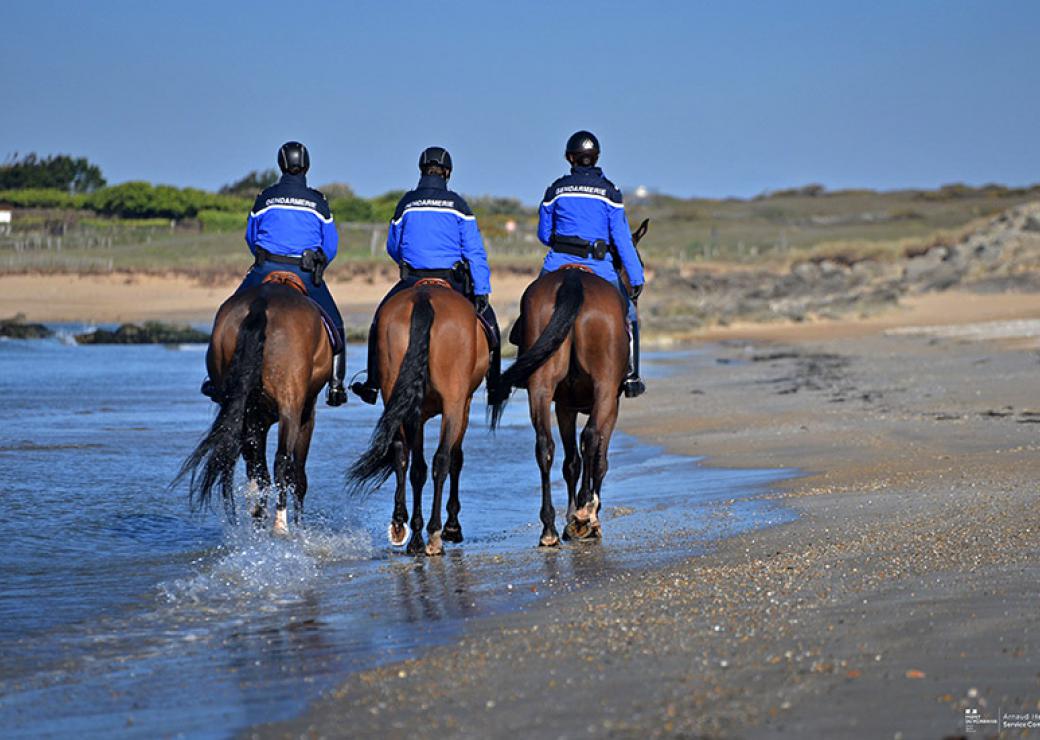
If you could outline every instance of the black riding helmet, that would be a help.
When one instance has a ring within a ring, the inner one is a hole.
[[[446,177],[450,176],[451,170],[453,169],[451,155],[445,148],[436,146],[427,148],[420,154],[419,163],[419,170],[424,173],[426,167],[430,165],[435,165],[443,168],[446,172]]]
[[[582,130],[571,135],[566,144],[565,157],[569,162],[582,166],[592,166],[596,164],[600,151],[600,145],[595,135],[588,131]]]
[[[306,174],[309,169],[310,163],[309,154],[307,148],[301,143],[294,141],[289,141],[282,145],[278,152],[278,162],[280,169],[283,174]]]

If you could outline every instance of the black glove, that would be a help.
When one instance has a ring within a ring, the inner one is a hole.
[[[474,298],[474,303],[477,313],[482,314],[487,308],[489,303],[489,299],[488,295],[476,295]]]
[[[644,288],[644,284],[639,284],[641,285],[635,286],[631,289],[630,298],[634,301],[638,300]]]

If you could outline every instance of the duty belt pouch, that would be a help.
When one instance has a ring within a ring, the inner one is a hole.
[[[300,260],[300,269],[306,272],[312,273],[312,280],[315,286],[321,286],[323,281],[323,273],[325,265],[324,254],[312,249],[307,249],[302,252]]]
[[[452,274],[454,279],[462,289],[463,294],[468,297],[472,298],[474,294],[474,287],[469,265],[465,260],[461,260],[452,265]]]
[[[256,247],[255,251],[253,268],[262,268],[267,258],[267,251],[261,247]]]
[[[604,240],[597,240],[591,244],[591,253],[593,258],[599,261],[605,259],[609,246]]]

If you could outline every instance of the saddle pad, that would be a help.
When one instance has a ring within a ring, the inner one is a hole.
[[[568,263],[559,268],[559,270],[578,270],[592,274],[594,274],[593,270],[588,266],[583,264],[577,263]]]
[[[415,287],[426,285],[427,286],[436,286],[451,289],[451,285],[447,280],[440,278],[429,277],[427,278],[423,278],[415,283]]]

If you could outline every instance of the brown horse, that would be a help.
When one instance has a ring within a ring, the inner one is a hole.
[[[307,485],[305,466],[314,425],[316,398],[331,374],[332,350],[317,306],[292,286],[270,282],[241,292],[226,301],[218,310],[207,354],[208,372],[218,391],[219,411],[208,433],[184,463],[174,483],[190,474],[190,499],[195,510],[209,505],[213,489],[218,483],[228,517],[235,520],[233,489],[235,467],[240,456],[245,460],[247,477],[258,497],[251,513],[258,524],[265,519],[267,493],[271,483],[266,456],[267,435],[274,422],[280,424],[274,472],[278,497],[273,532],[287,534],[287,493],[294,495],[294,522],[300,522]]]
[[[536,433],[535,457],[541,473],[542,499],[540,517],[543,524],[540,546],[555,546],[559,544],[552,501],[550,475],[555,452],[551,418],[553,401],[565,455],[563,471],[568,491],[567,523],[563,537],[583,539],[597,538],[602,534],[598,515],[601,504],[601,489],[608,467],[608,448],[617,418],[622,384],[626,376],[629,342],[626,325],[626,305],[617,287],[578,265],[539,276],[526,290],[521,300],[522,338],[517,361],[504,373],[489,399],[493,427],[497,425],[513,387],[527,387],[531,420]],[[578,413],[589,415],[578,446],[576,431]],[[636,245],[648,228],[645,220],[632,236]]]
[[[472,304],[442,281],[426,280],[391,297],[381,308],[376,324],[380,378],[384,410],[373,433],[371,447],[352,465],[347,478],[355,492],[371,491],[394,474],[396,478],[395,502],[389,530],[390,543],[398,547],[407,541],[408,554],[442,555],[443,541],[461,542],[459,479],[463,463],[462,443],[467,427],[472,396],[489,368],[489,343]],[[423,450],[425,422],[438,414],[442,415],[439,443],[433,459],[434,494],[428,527],[429,543],[423,546],[422,492],[428,472]],[[411,453],[410,483],[414,494],[410,536],[406,525],[405,482]],[[441,530],[441,509],[443,485],[450,475],[448,518]]]

